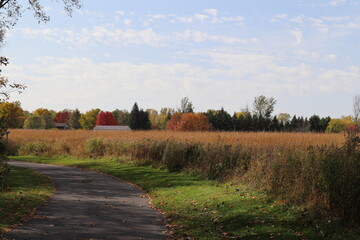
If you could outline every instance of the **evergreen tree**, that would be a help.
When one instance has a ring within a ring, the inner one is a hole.
[[[318,115],[314,115],[309,118],[310,126],[310,131],[315,132],[319,132],[320,130],[320,117]]]
[[[331,120],[332,119],[328,116],[329,117],[322,118],[320,119],[319,126],[319,131],[321,132],[325,132],[328,125]]]
[[[290,122],[290,131],[297,131],[298,129],[298,120],[296,116],[295,114]]]
[[[130,113],[130,119],[129,124],[130,128],[135,130],[140,129],[140,111],[138,107],[138,103],[137,105],[136,101]]]
[[[253,117],[251,114],[251,112],[250,114],[249,112],[245,114],[244,117],[243,127],[243,131],[252,131],[253,129],[254,122]]]
[[[269,130],[272,131],[280,131],[280,125],[278,120],[276,116],[275,115],[270,124],[270,126]]]
[[[76,109],[75,110],[71,112],[69,122],[68,122],[72,130],[73,129],[80,129],[81,127],[81,125],[79,121],[81,116],[80,110]]]
[[[137,103],[135,103],[130,114],[130,118],[129,125],[131,129],[136,130],[147,130],[151,129],[151,123],[149,117],[149,113],[141,109],[140,111]]]
[[[151,122],[149,118],[149,112],[145,111],[142,108],[139,113],[140,123],[140,128],[138,129],[146,130],[150,130],[151,128]]]
[[[209,110],[204,114],[208,120],[211,125],[212,125],[212,129],[218,131],[231,131],[234,129],[233,124],[233,119],[229,113],[227,112],[222,108],[220,109],[222,110]]]

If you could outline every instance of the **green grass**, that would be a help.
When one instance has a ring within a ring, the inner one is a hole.
[[[44,176],[42,176],[30,170],[15,167],[11,167],[8,183],[9,183],[9,187],[0,193],[0,240],[3,231],[17,223],[23,218],[32,214],[34,209],[43,203],[51,197],[54,191],[53,185],[50,179]]]
[[[11,159],[71,166],[92,169],[116,176],[140,186],[152,197],[154,206],[166,214],[166,220],[170,227],[170,233],[177,239],[188,236],[195,239],[283,239],[291,240],[320,239],[360,239],[360,230],[354,227],[344,227],[336,221],[315,220],[309,217],[298,209],[291,206],[282,201],[274,201],[265,193],[259,192],[241,185],[225,184],[200,179],[199,177],[173,173],[147,166],[136,166],[132,162],[115,159],[87,159],[65,158],[21,157],[11,157]]]

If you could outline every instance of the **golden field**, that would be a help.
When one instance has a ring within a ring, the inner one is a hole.
[[[25,142],[42,141],[60,141],[65,142],[71,145],[80,145],[88,139],[93,138],[101,138],[105,139],[133,141],[150,139],[153,140],[170,140],[182,142],[203,143],[219,143],[232,145],[243,144],[241,145],[262,146],[276,145],[281,146],[306,147],[311,146],[329,145],[333,144],[337,146],[344,142],[344,134],[306,133],[290,133],[286,132],[282,133],[266,132],[184,132],[162,131],[103,131],[81,130],[68,130],[64,131],[56,130],[38,130],[16,129],[11,129],[9,136],[9,141],[16,144],[20,144]]]

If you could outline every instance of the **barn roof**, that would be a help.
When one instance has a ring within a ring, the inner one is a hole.
[[[130,130],[132,129],[128,126],[118,125],[96,125],[93,130],[119,130],[123,131]]]

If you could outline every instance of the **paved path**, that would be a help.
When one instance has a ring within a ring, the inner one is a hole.
[[[140,197],[143,193],[127,183],[115,178],[102,174],[85,170],[67,167],[23,162],[11,161],[10,165],[28,168],[36,171],[44,175],[51,177],[55,184],[56,189],[56,193],[47,206],[40,207],[37,211],[37,215],[45,217],[31,219],[9,232],[5,234],[5,238],[19,240],[29,239],[43,240],[41,239],[56,240],[81,240],[85,239],[92,240],[109,239],[113,240],[120,239],[165,239],[165,226],[161,222],[161,215],[149,206],[147,198]]]

